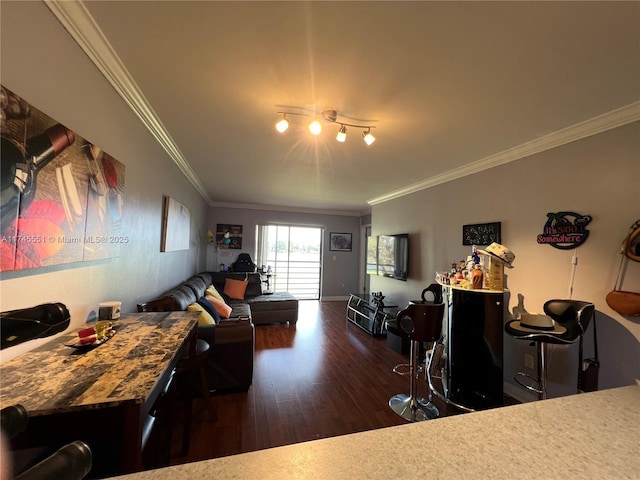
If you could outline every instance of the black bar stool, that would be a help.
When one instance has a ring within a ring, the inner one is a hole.
[[[429,382],[427,386],[429,391],[428,399],[418,397],[418,374],[420,370],[420,345],[425,342],[432,344],[439,340],[441,335],[444,307],[443,303],[437,304],[422,303],[418,304],[410,304],[397,315],[397,325],[402,335],[407,337],[411,341],[409,370],[410,380],[410,394],[395,394],[389,401],[390,408],[396,413],[410,422],[416,422],[436,418],[440,415],[437,407],[431,403],[432,396]],[[425,370],[430,371],[432,356],[428,356]]]
[[[537,351],[537,360],[536,379],[523,372],[517,372],[513,379],[523,387],[538,394],[538,399],[543,400],[547,398],[547,344],[568,344],[575,343],[586,331],[595,311],[594,304],[584,301],[564,299],[553,299],[546,302],[543,307],[545,315],[538,315],[522,314],[522,318],[509,321],[505,326],[505,331],[515,339],[535,342]],[[525,379],[532,381],[532,385],[525,383]]]
[[[443,303],[442,287],[438,284],[431,284],[421,292],[421,300],[411,300],[409,304],[425,304],[423,303],[438,304]],[[405,341],[407,341],[408,337],[400,332],[397,323],[397,319],[387,322],[387,332],[390,332],[395,335],[399,335],[403,337],[401,345],[399,349],[401,354],[405,353],[404,349],[409,345],[405,346]],[[393,372],[399,375],[410,375],[410,364],[406,363],[396,365],[393,369]],[[421,365],[419,365],[416,374],[422,372],[423,370]],[[420,349],[417,355],[422,356],[424,350]]]

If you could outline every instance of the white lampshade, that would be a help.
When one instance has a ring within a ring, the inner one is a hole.
[[[345,142],[346,138],[346,127],[343,125],[340,129],[336,137],[336,139],[337,141],[342,143]]]

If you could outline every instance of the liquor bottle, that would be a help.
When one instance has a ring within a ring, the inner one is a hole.
[[[56,124],[45,131],[26,140],[24,150],[14,141],[4,136],[1,137],[0,163],[1,167],[1,231],[13,224],[18,217],[19,210],[28,206],[36,189],[36,180],[38,172],[76,140],[73,132],[60,124]]]
[[[483,286],[483,277],[484,275],[481,268],[479,264],[475,264],[474,268],[471,273],[472,287],[474,289],[480,290]]]
[[[480,263],[480,257],[477,251],[477,248],[474,244],[472,247],[472,253],[473,263],[477,265],[478,264]]]

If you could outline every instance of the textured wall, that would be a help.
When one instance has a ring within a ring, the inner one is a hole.
[[[232,257],[221,257],[216,259],[212,247],[207,262],[209,268],[217,269],[219,263],[231,264],[240,252],[250,253],[255,262],[256,225],[279,224],[318,227],[324,229],[324,254],[322,268],[322,279],[321,294],[323,298],[347,297],[349,293],[359,291],[360,239],[360,221],[358,217],[308,213],[228,208],[214,208],[209,211],[208,227],[213,233],[217,224],[238,224],[243,225],[243,250],[230,250],[224,253],[231,253]],[[329,251],[329,232],[352,233],[352,252],[339,252]]]
[[[528,311],[541,312],[545,301],[552,298],[568,298],[572,267],[571,260],[575,252],[578,258],[572,298],[594,302],[596,306],[601,360],[600,383],[603,388],[632,384],[640,378],[640,321],[622,317],[608,307],[604,298],[614,285],[620,259],[618,253],[621,242],[634,220],[640,218],[640,123],[632,124],[417,193],[374,206],[372,223],[374,236],[385,233],[411,233],[410,281],[406,283],[375,277],[371,281],[372,291],[382,290],[387,297],[402,304],[418,296],[423,288],[434,280],[435,272],[449,269],[451,262],[466,258],[471,249],[462,245],[461,236],[462,224],[502,222],[502,243],[515,253],[514,270],[507,270],[511,310],[522,294]],[[594,217],[589,226],[590,238],[577,250],[559,250],[547,245],[538,245],[535,238],[542,230],[548,212],[571,211]],[[551,348],[551,396],[575,392],[576,346]],[[504,373],[506,382],[511,382],[514,371],[523,370],[523,352],[535,353],[525,342],[516,343],[510,339],[505,339]],[[629,262],[624,288],[640,292],[640,264]],[[588,356],[592,351],[590,335],[585,349]]]
[[[135,311],[135,304],[167,289],[204,267],[206,251],[206,205],[189,182],[79,48],[42,2],[2,3],[1,83],[42,111],[108,152],[126,165],[123,234],[130,239],[118,258],[17,272],[2,273],[0,307],[3,311],[51,301],[61,301],[71,309],[72,327],[83,323],[101,300],[122,300],[124,312]],[[169,195],[191,210],[190,249],[178,252],[160,253],[163,195]],[[37,342],[32,342],[1,352],[4,361]]]

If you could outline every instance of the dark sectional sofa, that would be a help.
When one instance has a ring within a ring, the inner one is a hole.
[[[254,324],[287,323],[295,325],[298,314],[298,300],[288,293],[262,294],[262,277],[257,273],[223,272],[202,272],[183,282],[164,294],[162,298],[171,297],[171,310],[186,310],[188,306],[205,295],[206,289],[213,284],[220,294],[224,293],[225,279],[248,280],[244,300],[227,300],[227,304],[233,308],[229,319],[222,319],[218,325],[198,325],[198,337],[208,342],[210,346],[206,368],[209,386],[213,390],[227,390],[231,391],[248,390],[253,378]]]

